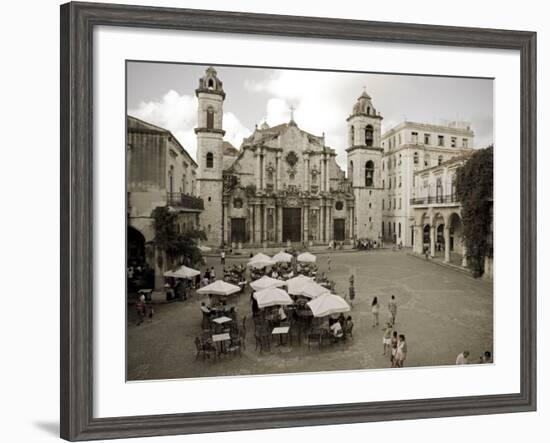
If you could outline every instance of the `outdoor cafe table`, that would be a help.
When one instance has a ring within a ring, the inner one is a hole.
[[[272,335],[279,335],[279,345],[283,346],[282,345],[282,338],[286,333],[287,337],[288,337],[288,335],[290,327],[289,326],[285,326],[283,327],[275,327],[272,331]],[[287,339],[287,344],[288,342],[288,338]]]
[[[220,343],[219,347],[220,345],[219,353],[224,353],[225,351],[225,342],[229,341],[230,339],[230,334],[228,333],[223,333],[221,334],[216,334],[212,335],[212,339],[214,343]]]
[[[214,322],[221,325],[224,323],[232,321],[232,319],[226,316],[222,316],[217,318],[216,318],[212,320]]]

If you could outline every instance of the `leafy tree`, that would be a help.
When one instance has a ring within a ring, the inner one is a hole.
[[[178,233],[177,224],[177,214],[166,207],[156,207],[152,213],[155,236],[153,242],[157,248],[165,252],[170,262],[181,260],[188,264],[192,265],[202,261],[202,254],[198,246],[198,241],[207,239],[206,233],[202,230],[192,229],[188,229]]]
[[[492,254],[491,247],[489,243],[493,191],[493,145],[487,148],[478,150],[457,170],[456,181],[457,196],[462,206],[463,230],[464,243],[467,249],[469,267],[476,278],[483,274],[485,257]]]

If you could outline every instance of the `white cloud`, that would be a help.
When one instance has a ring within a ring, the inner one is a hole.
[[[197,126],[197,97],[189,95],[181,95],[174,90],[170,90],[158,101],[141,102],[137,108],[129,110],[129,114],[145,121],[169,130],[184,147],[193,158],[196,158],[196,136],[193,129]],[[224,113],[224,119],[223,126],[226,131],[225,139],[237,147],[241,144],[243,138],[249,136],[251,131],[243,125],[233,113]]]
[[[350,113],[354,102],[351,97],[349,107],[343,106],[342,95],[344,91],[349,95],[349,89],[354,90],[355,85],[348,82],[342,82],[342,76],[337,73],[302,71],[276,71],[265,80],[257,82],[247,81],[244,87],[250,91],[267,93],[272,96],[266,104],[266,114],[264,118],[270,125],[274,125],[290,121],[290,106],[295,107],[294,118],[299,127],[316,135],[321,135],[325,133],[327,144],[338,152],[338,163],[345,165],[345,156],[347,125],[345,118]],[[362,90],[358,89],[357,97]]]

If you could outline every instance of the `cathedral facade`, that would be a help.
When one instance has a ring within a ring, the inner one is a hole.
[[[222,83],[213,68],[209,68],[200,80],[196,93],[198,100],[197,153],[199,194],[204,200],[204,210],[201,215],[201,226],[208,234],[208,243],[213,245],[244,244],[263,246],[274,244],[300,243],[309,245],[335,242],[349,242],[356,237],[356,198],[364,187],[358,185],[356,190],[337,163],[335,150],[326,145],[324,135],[315,135],[300,129],[292,117],[289,122],[270,127],[265,123],[255,129],[252,135],[244,140],[238,150],[223,141],[223,103],[225,96]],[[357,146],[355,157],[360,158],[361,147]]]

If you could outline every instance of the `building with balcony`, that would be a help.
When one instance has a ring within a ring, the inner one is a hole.
[[[133,117],[127,115],[127,225],[128,263],[139,265],[147,264],[155,270],[155,277],[158,285],[162,283],[162,272],[172,265],[156,252],[151,243],[155,236],[153,224],[152,213],[155,208],[167,206],[178,215],[177,228],[182,231],[199,227],[199,217],[204,207],[204,203],[197,193],[197,164],[170,131]]]
[[[382,140],[383,155],[382,160],[382,182],[383,194],[381,207],[382,213],[382,234],[385,240],[410,247],[414,247],[415,227],[415,218],[414,209],[411,204],[417,184],[418,172],[440,166],[453,158],[463,156],[473,151],[474,143],[474,134],[468,123],[462,122],[453,122],[443,125],[437,125],[405,121],[384,133]]]
[[[467,265],[467,252],[462,239],[462,223],[461,206],[456,194],[456,170],[467,161],[472,153],[466,153],[434,166],[414,172],[415,186],[409,203],[413,212],[414,224],[412,235],[413,251],[419,254],[428,252],[431,257],[441,256],[444,262],[452,262],[463,266]]]

